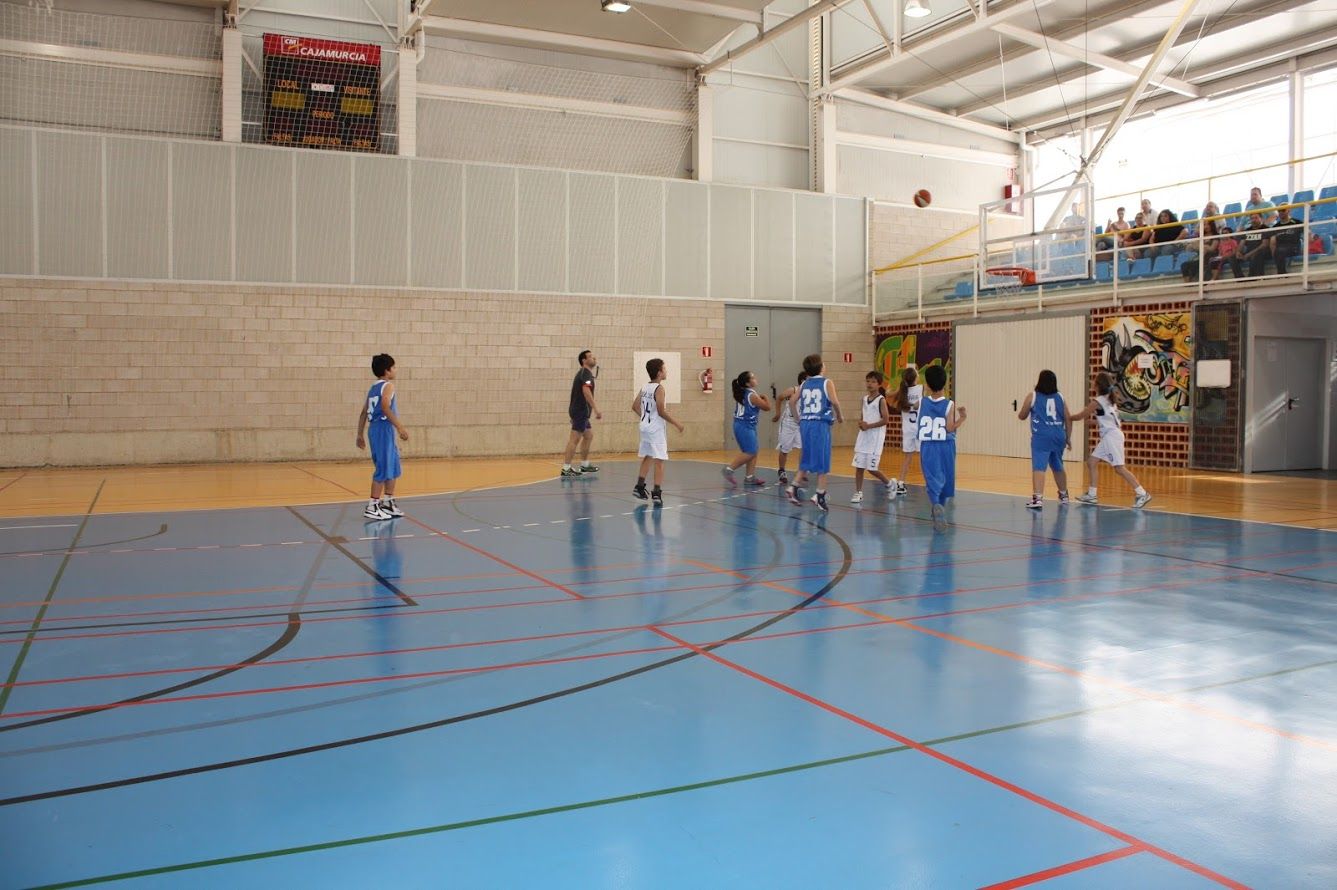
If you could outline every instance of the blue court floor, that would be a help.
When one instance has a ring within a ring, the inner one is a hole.
[[[949,510],[950,529],[935,534],[922,489],[890,502],[874,483],[860,508],[849,506],[850,480],[834,480],[830,515],[792,506],[774,489],[732,490],[711,464],[673,462],[661,511],[631,497],[635,464],[608,463],[596,477],[407,500],[405,519],[364,524],[361,505],[0,520],[0,859],[4,888],[128,881],[150,887],[1021,887],[1337,887],[1337,541],[1331,532],[1105,507],[1025,509],[1022,499],[963,492]]]

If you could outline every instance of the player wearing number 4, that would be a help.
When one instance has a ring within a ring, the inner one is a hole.
[[[756,392],[756,377],[751,371],[742,371],[732,383],[732,393],[735,401],[733,429],[740,453],[733,461],[722,469],[723,476],[730,485],[736,487],[735,470],[740,467],[746,465],[745,485],[755,487],[765,484],[755,476],[758,447],[757,427],[759,411],[771,409],[768,398]]]
[[[942,531],[946,529],[945,502],[954,496],[956,447],[955,433],[966,420],[966,408],[953,405],[953,401],[943,395],[947,380],[946,370],[937,364],[925,369],[923,376],[931,394],[920,402],[918,422],[921,467],[930,501],[935,531]]]
[[[1151,496],[1124,465],[1124,439],[1118,415],[1117,397],[1114,378],[1110,373],[1102,371],[1096,375],[1095,384],[1097,394],[1081,412],[1071,415],[1073,421],[1095,418],[1101,439],[1087,460],[1089,479],[1089,486],[1086,493],[1078,497],[1079,501],[1089,504],[1097,504],[1097,473],[1099,462],[1103,460],[1111,465],[1116,473],[1133,487],[1135,495],[1134,509],[1141,509],[1151,500]]]
[[[826,495],[826,479],[830,471],[831,451],[831,424],[844,421],[834,384],[823,375],[824,367],[820,354],[812,354],[804,358],[803,365],[807,378],[791,398],[791,406],[799,418],[802,453],[799,472],[785,493],[792,504],[800,504],[800,487],[810,474],[816,476],[816,490],[811,500],[825,513],[828,509]]]
[[[1039,375],[1034,391],[1026,396],[1018,413],[1019,420],[1030,420],[1031,436],[1033,494],[1026,507],[1037,511],[1042,508],[1045,473],[1047,468],[1052,470],[1058,490],[1060,505],[1065,506],[1070,503],[1066,474],[1062,458],[1064,450],[1071,447],[1071,430],[1073,418],[1068,413],[1063,397],[1058,391],[1056,375],[1050,370],[1042,370]]]
[[[650,380],[633,400],[631,410],[638,414],[640,439],[639,455],[642,459],[636,484],[632,493],[641,500],[652,498],[655,507],[663,507],[662,486],[664,474],[664,463],[668,458],[667,441],[665,423],[671,424],[681,433],[684,427],[665,411],[665,390],[662,383],[666,377],[665,361],[657,357],[646,362],[646,370]],[[652,460],[654,464],[654,488],[650,493],[646,489],[646,477]]]
[[[387,354],[378,354],[372,358],[371,369],[378,380],[369,390],[359,417],[356,445],[359,449],[365,449],[364,427],[368,427],[367,431],[371,444],[371,454],[374,465],[369,501],[363,517],[374,520],[387,520],[405,515],[394,499],[396,481],[401,474],[401,466],[395,434],[404,441],[409,438],[396,413],[394,380],[396,375],[394,358]]]

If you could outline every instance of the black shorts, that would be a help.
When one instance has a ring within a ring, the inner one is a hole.
[[[573,431],[580,433],[584,433],[591,430],[592,426],[589,413],[577,415],[570,415],[571,419],[571,427]]]

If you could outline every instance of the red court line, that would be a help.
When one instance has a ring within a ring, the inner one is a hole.
[[[651,631],[714,662],[881,735],[1029,801],[1117,839],[1139,850],[1145,850],[1224,886],[1246,890],[1246,886],[1209,869],[1028,790],[952,756],[783,683],[727,659],[711,651],[652,626]]]
[[[1038,883],[1137,854],[1147,851],[1143,846],[1127,846],[1101,854],[987,886],[980,890],[1010,890]]]
[[[4,491],[8,488],[27,476],[29,472],[23,472],[12,480],[0,487],[0,492]]]

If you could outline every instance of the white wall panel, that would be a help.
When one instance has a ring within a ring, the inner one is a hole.
[[[616,291],[623,294],[658,295],[662,292],[663,274],[663,180],[623,178],[618,180],[618,277]]]
[[[417,161],[411,164],[410,179],[412,272],[411,283],[416,286],[458,288],[463,286],[462,270],[463,246],[465,236],[463,205],[463,170],[462,165],[429,161]]]
[[[516,280],[515,269],[516,178],[514,169],[471,165],[465,167],[465,288],[510,290],[514,288]]]
[[[333,152],[298,151],[296,155],[296,262],[297,280],[326,283],[348,283],[350,279],[352,192],[351,174],[352,156]]]
[[[795,260],[794,243],[795,209],[794,192],[756,191],[753,217],[755,230],[754,273],[755,294],[757,299],[772,302],[793,300]]]
[[[835,232],[834,241],[835,289],[835,302],[852,305],[864,305],[866,298],[865,284],[867,273],[865,232],[867,210],[863,199],[837,198],[834,202]]]
[[[571,207],[570,212],[570,289],[577,293],[611,293],[615,291],[616,237],[616,207],[614,177],[601,175],[571,173],[570,178]]]
[[[752,232],[753,228],[751,190],[726,186],[715,185],[710,187],[710,294],[712,298],[727,300],[752,300]]]
[[[4,208],[0,215],[0,274],[31,274],[35,272],[34,257],[33,144],[34,133],[29,130],[0,129],[0,208]]]
[[[172,147],[172,253],[174,277],[201,280],[231,280],[231,196],[232,182],[231,147],[198,143],[175,143]]]
[[[284,282],[293,280],[293,197],[294,155],[287,151],[236,146],[236,278],[241,281]]]
[[[693,183],[667,182],[666,187],[666,295],[706,298],[708,273],[709,186]]]
[[[406,213],[407,163],[400,159],[357,154],[354,158],[354,279],[357,284],[401,286],[406,284],[408,242],[404,235]]]
[[[561,171],[519,169],[519,290],[564,291],[566,279],[566,261],[567,175]]]
[[[804,302],[829,302],[833,299],[834,227],[834,202],[826,196],[799,193],[796,197],[796,216],[797,300]]]
[[[39,270],[41,274],[81,276],[97,276],[102,274],[102,245],[101,140],[99,136],[75,133],[38,132],[36,141],[38,214],[40,254]]]
[[[1009,173],[1004,167],[859,146],[837,145],[838,191],[843,194],[866,195],[875,199],[909,204],[918,188],[928,188],[932,194],[934,206],[965,210],[978,210],[979,204],[1000,199]]]
[[[168,238],[168,144],[161,141],[136,140],[108,137],[106,141],[107,245],[107,275],[114,278],[166,278],[169,274]]]

